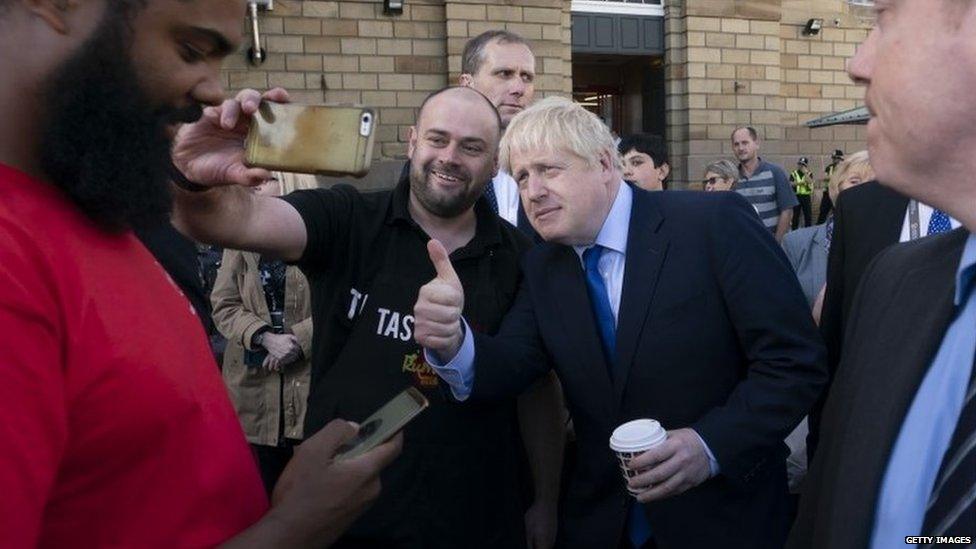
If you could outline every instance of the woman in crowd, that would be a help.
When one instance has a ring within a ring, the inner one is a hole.
[[[666,181],[670,173],[670,165],[665,142],[660,136],[652,134],[635,134],[619,140],[618,148],[624,167],[623,178],[643,189],[651,191],[661,191],[667,188]]]
[[[294,445],[301,441],[309,385],[312,324],[308,283],[298,268],[285,265],[282,261],[263,257],[256,253],[225,250],[211,296],[214,323],[228,341],[224,356],[222,373],[246,436],[254,451],[265,486],[269,494],[292,454]],[[314,176],[276,173],[274,178],[256,188],[254,192],[278,197],[295,190],[317,187]]]
[[[711,163],[706,166],[703,182],[703,190],[711,192],[714,191],[733,191],[739,176],[738,166],[730,160],[719,160]]]
[[[788,233],[783,241],[783,247],[797,275],[811,308],[815,306],[826,281],[827,259],[834,220],[830,215],[824,224],[805,228]],[[851,155],[836,166],[828,183],[828,192],[831,200],[835,203],[840,192],[861,183],[874,179],[874,171],[869,163],[868,151],[861,151]],[[819,320],[819,309],[814,316]]]

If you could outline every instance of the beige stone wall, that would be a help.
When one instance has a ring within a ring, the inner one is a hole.
[[[666,44],[669,137],[675,162],[675,186],[682,187],[701,178],[703,166],[714,159],[731,156],[730,133],[738,125],[753,125],[763,137],[763,157],[791,168],[799,156],[808,156],[818,177],[833,148],[855,151],[864,147],[863,127],[843,126],[811,130],[802,125],[807,120],[860,105],[864,91],[851,82],[845,72],[846,62],[866,35],[871,23],[867,14],[836,0],[785,1],[774,0],[736,1],[689,0],[669,3]],[[824,18],[825,27],[818,36],[802,36],[801,31],[808,18]]]
[[[537,57],[537,95],[571,92],[571,71],[569,2],[565,0],[526,0],[517,2],[501,0],[407,0],[402,16],[384,15],[381,0],[308,1],[276,0],[274,12],[260,14],[261,30],[268,58],[261,66],[249,65],[245,52],[252,43],[248,34],[241,52],[228,59],[223,70],[224,85],[230,93],[245,87],[266,88],[281,85],[289,90],[296,101],[311,103],[357,103],[377,108],[379,121],[374,152],[377,170],[385,180],[396,169],[383,166],[384,161],[404,158],[409,128],[422,101],[430,92],[456,82],[460,67],[460,55],[466,39],[491,28],[507,28],[530,39]]]
[[[698,180],[705,163],[731,153],[728,136],[734,126],[751,124],[764,135],[764,157],[792,166],[798,155],[810,156],[816,171],[834,147],[852,151],[863,147],[863,128],[848,126],[810,130],[801,124],[808,119],[859,105],[864,91],[849,82],[843,67],[871,25],[870,16],[840,0],[666,0],[666,105],[676,188]],[[231,93],[245,87],[284,86],[299,101],[313,103],[357,103],[377,107],[379,117],[373,174],[383,186],[398,172],[394,161],[405,156],[408,131],[421,101],[431,91],[457,81],[464,41],[485,30],[504,27],[531,39],[537,58],[537,97],[572,92],[570,0],[407,0],[402,16],[383,15],[381,0],[304,1],[276,0],[274,11],[260,16],[268,59],[259,67],[248,64],[245,53],[251,39],[225,65],[224,84]],[[816,37],[800,36],[802,25],[812,16],[825,19],[825,29]]]

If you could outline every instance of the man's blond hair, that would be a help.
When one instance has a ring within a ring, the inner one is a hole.
[[[598,164],[603,153],[609,155],[614,168],[621,171],[623,167],[612,136],[608,127],[594,114],[568,99],[560,97],[547,97],[515,116],[511,121],[500,143],[499,166],[508,173],[512,173],[510,161],[512,151],[531,151],[568,152],[586,161],[591,165]]]

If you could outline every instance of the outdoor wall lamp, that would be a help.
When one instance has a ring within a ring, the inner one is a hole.
[[[252,65],[260,65],[266,60],[266,51],[261,45],[258,18],[258,11],[269,11],[273,10],[273,0],[248,0],[248,15],[250,20],[251,26],[253,44],[248,50],[248,58]]]
[[[403,13],[403,7],[404,3],[403,0],[384,0],[383,3],[384,7],[383,12],[387,15],[399,15]]]
[[[823,26],[823,19],[817,18],[812,18],[807,21],[805,26],[802,31],[802,35],[807,36],[814,36],[818,35]]]

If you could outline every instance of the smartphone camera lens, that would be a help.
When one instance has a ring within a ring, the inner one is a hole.
[[[367,137],[370,135],[372,128],[372,117],[371,113],[367,112],[362,114],[361,119],[360,133],[362,137]]]

